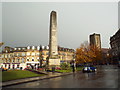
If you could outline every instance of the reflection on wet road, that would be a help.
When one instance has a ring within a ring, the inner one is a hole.
[[[48,79],[36,81],[34,82],[25,83],[17,85],[9,86],[11,88],[117,88],[118,86],[118,70],[117,66],[105,65],[107,66],[100,66],[98,67],[98,71],[94,73],[81,73],[83,72],[73,73],[73,74],[60,77]]]

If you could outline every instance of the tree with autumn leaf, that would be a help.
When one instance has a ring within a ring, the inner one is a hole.
[[[93,63],[100,64],[102,61],[102,52],[101,48],[98,47],[93,45],[90,45],[90,49],[92,53],[93,52],[95,56],[92,60]]]
[[[102,58],[101,49],[95,46],[91,45],[87,42],[85,42],[81,44],[79,48],[76,49],[76,63],[98,63],[101,59]]]
[[[5,43],[1,42],[0,42],[0,47]]]

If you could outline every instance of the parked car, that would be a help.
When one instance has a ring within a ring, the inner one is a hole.
[[[82,69],[83,73],[86,72],[96,72],[97,71],[96,67],[90,66],[86,66]]]

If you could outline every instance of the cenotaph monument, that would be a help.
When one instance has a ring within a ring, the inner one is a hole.
[[[48,65],[49,67],[56,66],[60,66],[60,59],[58,57],[58,48],[57,35],[57,13],[54,11],[52,11],[50,15],[50,25],[49,38],[49,54]]]

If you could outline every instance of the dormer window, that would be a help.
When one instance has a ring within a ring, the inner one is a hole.
[[[40,48],[40,46],[37,46],[37,50],[41,49]]]
[[[42,49],[46,48],[44,47],[46,46],[42,46]]]
[[[46,49],[49,49],[49,46],[47,46]]]
[[[14,50],[17,50],[17,48],[14,48]]]
[[[35,46],[32,46],[33,51],[35,48]]]
[[[27,49],[30,49],[30,46],[28,46]]]
[[[25,48],[21,48],[24,50],[25,50]]]

